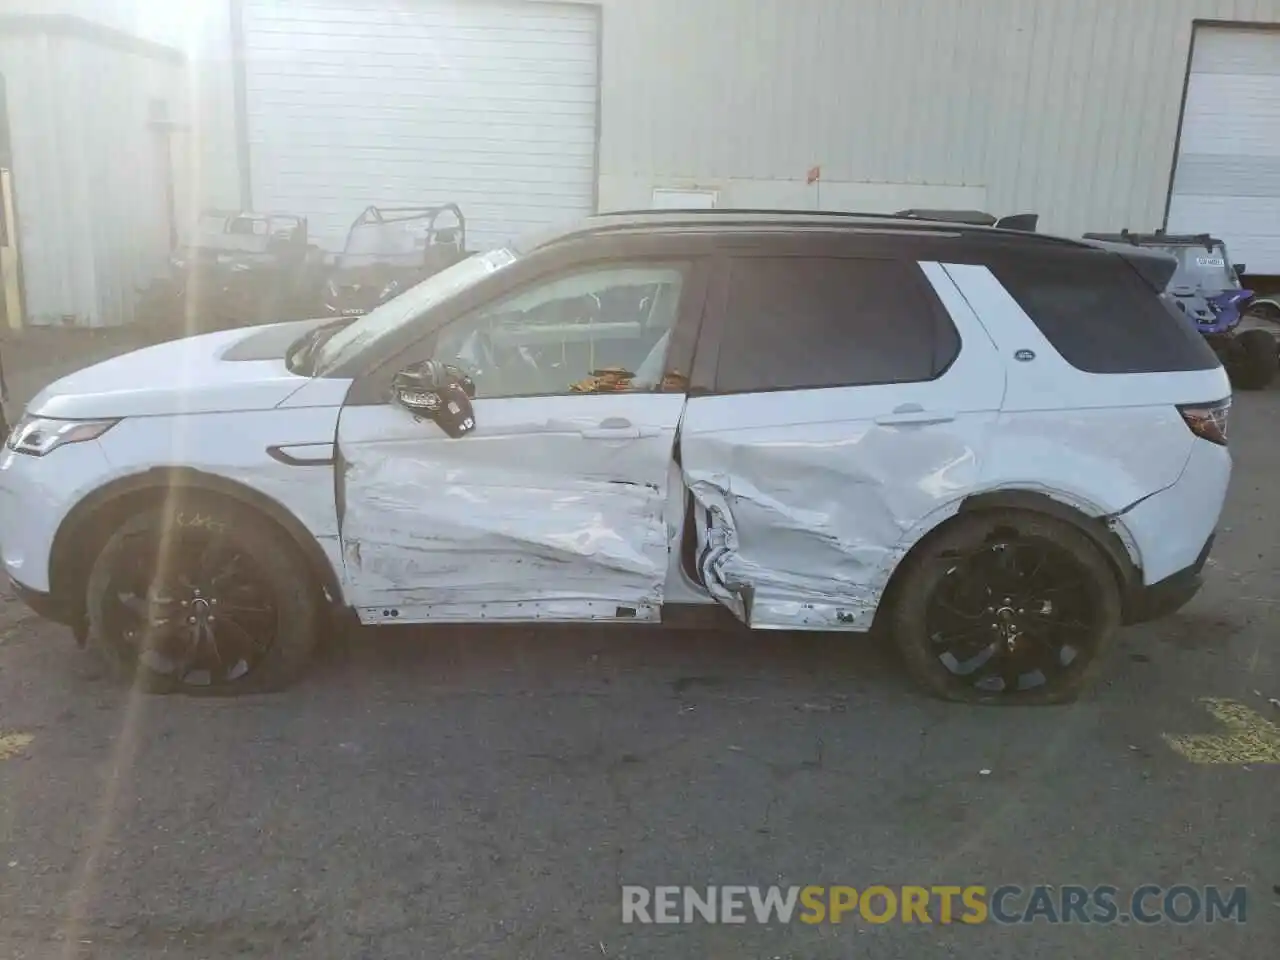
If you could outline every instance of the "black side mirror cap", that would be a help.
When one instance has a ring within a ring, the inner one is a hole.
[[[475,394],[474,381],[456,367],[432,360],[428,360],[411,366],[397,373],[392,382],[392,399],[419,419],[430,419],[452,438],[459,438],[475,430],[474,408],[472,404]]]

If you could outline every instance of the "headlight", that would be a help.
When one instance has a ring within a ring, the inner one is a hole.
[[[240,273],[249,271],[253,268],[249,263],[240,261],[230,263],[230,269],[232,273]]]
[[[24,417],[10,433],[6,445],[15,452],[39,457],[44,456],[63,445],[93,440],[101,436],[120,420],[99,420],[95,421],[61,420],[38,417]]]
[[[335,279],[331,278],[327,281],[326,290],[329,296],[336,299],[340,294],[339,288]]]
[[[400,285],[398,281],[392,280],[384,287],[379,295],[379,303],[384,302],[399,293]]]

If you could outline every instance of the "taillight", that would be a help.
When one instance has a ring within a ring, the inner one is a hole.
[[[1228,398],[1217,402],[1178,405],[1177,409],[1190,430],[1197,436],[1216,444],[1226,446],[1228,441],[1228,417],[1232,400]]]

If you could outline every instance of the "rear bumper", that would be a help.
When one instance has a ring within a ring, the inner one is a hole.
[[[1203,569],[1211,552],[1216,534],[1212,534],[1205,543],[1195,562],[1190,566],[1171,575],[1156,583],[1140,587],[1129,597],[1125,612],[1125,624],[1135,624],[1149,622],[1174,614],[1189,602],[1199,591],[1203,583]]]

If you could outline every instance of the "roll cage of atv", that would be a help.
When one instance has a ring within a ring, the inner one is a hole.
[[[456,202],[441,205],[421,207],[367,207],[350,226],[341,253],[335,257],[325,296],[326,311],[338,315],[359,315],[467,256],[466,239],[466,219]]]
[[[455,245],[460,249],[465,249],[466,220],[460,208],[455,202],[437,206],[419,207],[380,207],[373,204],[364,210],[349,228],[343,252],[344,256],[353,254],[353,241],[362,229],[376,226],[425,222],[422,245],[429,246],[440,244]],[[439,220],[444,214],[452,218],[452,226],[439,226]]]

